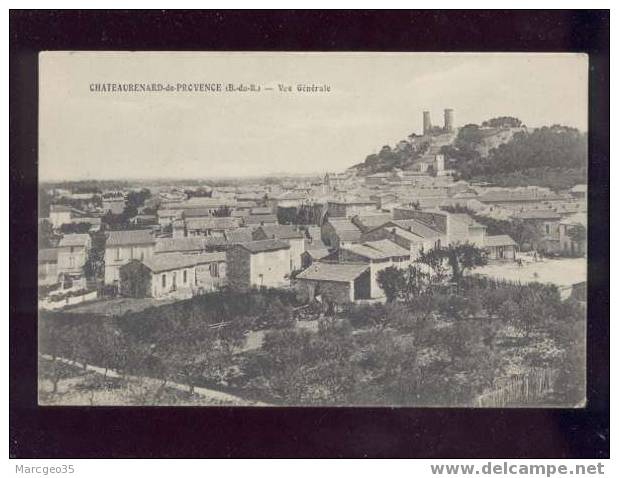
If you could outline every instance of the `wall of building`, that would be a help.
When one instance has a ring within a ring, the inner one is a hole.
[[[152,273],[151,288],[152,297],[160,297],[173,292],[188,292],[196,289],[196,274],[195,267],[189,267],[187,268],[181,268],[174,270],[157,273]]]
[[[154,252],[154,244],[147,244],[149,245],[106,246],[104,258],[105,262],[105,284],[113,284],[114,282],[119,280],[119,267],[127,263],[133,259],[142,260],[147,257],[150,257]],[[117,255],[117,250],[120,250],[119,255]]]
[[[494,246],[486,248],[487,254],[488,259],[495,260],[515,260],[515,246],[511,245],[506,246]],[[502,251],[502,257],[501,254],[501,249]]]
[[[228,285],[234,288],[239,289],[247,288],[251,287],[250,278],[250,252],[239,246],[233,246],[226,251],[227,277]]]
[[[250,262],[250,282],[251,286],[280,287],[286,286],[290,284],[289,276],[291,271],[290,266],[291,258],[290,253],[290,249],[280,249],[275,251],[270,251],[252,254]]]
[[[227,278],[226,263],[222,261],[223,262],[215,262],[197,265],[195,269],[195,273],[197,278],[197,287],[210,291],[216,290],[227,283]]]
[[[298,280],[296,284],[296,289],[301,299],[309,301],[313,300],[319,294],[324,302],[331,302],[339,304],[349,303],[354,301],[354,287],[353,282],[314,281],[312,280]]]
[[[62,212],[50,212],[49,218],[51,223],[54,228],[58,228],[64,224],[70,224],[72,221],[72,215],[70,211]]]
[[[62,247],[58,249],[58,259],[57,268],[58,274],[62,273],[79,274],[83,272],[83,268],[87,259],[87,249],[84,247],[70,247]]]
[[[38,264],[38,285],[51,285],[57,283],[58,281],[57,263],[53,262],[44,262]]]
[[[286,241],[290,244],[290,250],[291,270],[298,270],[302,268],[302,255],[305,250],[305,238],[293,238]]]

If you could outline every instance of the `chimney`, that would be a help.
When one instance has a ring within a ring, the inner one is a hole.
[[[432,127],[430,115],[430,111],[423,111],[423,133],[424,135],[429,134]]]
[[[445,109],[444,112],[444,131],[447,132],[453,132],[454,124],[454,114],[453,109]]]

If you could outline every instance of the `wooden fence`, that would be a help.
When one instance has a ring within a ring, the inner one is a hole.
[[[538,400],[553,390],[556,377],[556,373],[553,369],[547,368],[535,368],[524,374],[519,374],[501,378],[496,380],[493,389],[476,398],[475,406],[486,408],[494,408],[514,406],[522,406],[531,403],[538,403]]]

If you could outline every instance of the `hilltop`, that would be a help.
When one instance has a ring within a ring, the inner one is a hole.
[[[444,127],[440,128],[425,124],[426,119],[424,114],[424,135],[412,134],[392,147],[384,145],[378,154],[369,154],[363,162],[348,169],[362,176],[385,172],[391,172],[397,169],[427,171],[432,174],[437,156],[444,158],[444,167],[461,179],[483,181],[506,186],[536,185],[552,187],[558,189],[572,186],[586,181],[587,151],[587,135],[576,129],[559,125],[529,129],[518,119],[508,116],[493,118],[478,124],[468,124],[457,129]]]

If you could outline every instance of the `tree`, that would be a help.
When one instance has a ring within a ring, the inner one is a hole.
[[[452,280],[457,283],[461,283],[462,279],[466,272],[478,267],[486,264],[487,260],[483,250],[472,244],[468,243],[462,244],[451,244],[444,248],[434,248],[426,252],[422,252],[420,256],[420,262],[427,264],[436,272],[446,263],[451,269],[452,275]]]
[[[377,281],[379,286],[385,293],[388,302],[393,302],[402,295],[406,287],[406,279],[405,272],[398,268],[391,266],[378,272],[377,277]]]
[[[54,233],[52,224],[47,220],[43,220],[39,221],[38,226],[38,238],[39,248],[51,248],[57,246],[57,237]]]
[[[92,224],[85,222],[77,223],[62,224],[59,231],[63,234],[84,234],[89,233]]]
[[[213,216],[216,217],[230,217],[232,210],[230,207],[223,205],[225,206],[220,206],[218,209],[213,212]]]
[[[104,275],[105,263],[105,244],[106,238],[104,233],[96,233],[92,235],[92,246],[89,250],[84,267],[84,271],[87,278],[94,279],[102,279]]]
[[[567,233],[568,237],[575,243],[584,243],[587,239],[587,229],[584,225],[580,224],[576,224],[568,228]]]

